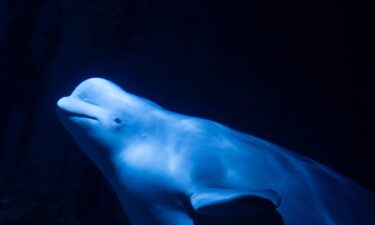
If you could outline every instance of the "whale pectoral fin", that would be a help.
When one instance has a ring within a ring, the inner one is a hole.
[[[231,189],[209,188],[197,190],[190,198],[191,204],[195,212],[199,214],[212,215],[245,215],[261,213],[266,213],[270,211],[274,211],[280,204],[281,198],[276,191],[267,189],[263,190],[241,190]]]
[[[251,225],[283,225],[285,224],[280,213],[275,209],[280,205],[281,198],[274,190],[243,190],[229,189],[210,188],[206,189],[198,189],[190,198],[191,205],[194,211],[194,213],[192,217],[195,225]]]

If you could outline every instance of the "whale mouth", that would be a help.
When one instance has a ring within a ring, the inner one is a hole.
[[[82,113],[68,111],[63,109],[59,107],[56,108],[58,112],[62,112],[66,117],[71,118],[80,118],[92,120],[98,120],[98,118],[94,116],[89,115]]]
[[[100,114],[103,109],[96,105],[87,102],[72,96],[67,96],[69,97],[64,97],[60,99],[57,103],[57,109],[56,109],[59,114],[67,118],[72,119],[81,119],[94,120],[98,121],[100,117],[96,116]]]

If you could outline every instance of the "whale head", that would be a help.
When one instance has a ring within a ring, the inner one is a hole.
[[[160,107],[154,103],[128,93],[115,84],[107,80],[100,78],[90,78],[79,84],[74,90],[71,95],[60,99],[57,103],[57,110],[58,116],[64,126],[72,135],[80,146],[89,156],[97,159],[103,157],[103,154],[108,154],[123,149],[129,141],[142,135],[146,127],[152,125],[150,117],[154,117],[153,112],[157,112]]]

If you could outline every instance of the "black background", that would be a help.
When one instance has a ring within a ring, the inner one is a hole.
[[[125,218],[111,190],[101,175],[81,152],[71,137],[62,127],[55,114],[55,102],[62,96],[69,94],[78,83],[87,77],[99,76],[112,80],[130,92],[150,99],[172,111],[211,119],[301,153],[329,166],[373,191],[375,187],[373,172],[375,168],[374,159],[374,78],[375,67],[373,57],[374,44],[372,6],[355,6],[350,2],[327,0],[206,1],[188,0],[163,1],[141,0],[0,0],[0,99],[1,103],[0,130],[0,224],[124,224]]]

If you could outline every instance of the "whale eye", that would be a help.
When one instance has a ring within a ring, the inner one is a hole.
[[[121,124],[122,123],[121,119],[117,117],[117,118],[114,119],[114,122],[117,124]]]
[[[118,129],[122,127],[123,126],[123,122],[119,117],[115,117],[114,119],[113,117],[112,123],[112,127],[116,129]]]

